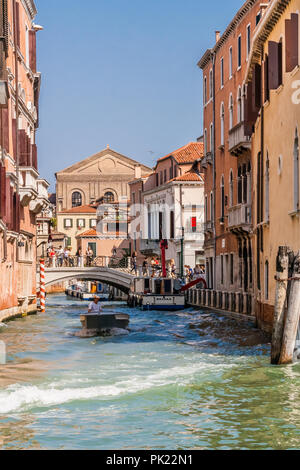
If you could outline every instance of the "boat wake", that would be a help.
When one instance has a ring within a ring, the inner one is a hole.
[[[147,376],[139,376],[116,382],[115,384],[86,387],[73,387],[60,388],[57,381],[53,384],[37,386],[27,385],[13,385],[4,390],[0,391],[0,415],[15,412],[26,412],[33,408],[44,408],[76,401],[91,400],[98,400],[103,401],[138,393],[146,393],[151,390],[170,386],[183,387],[193,383],[196,379],[198,382],[202,372],[204,381],[208,371],[211,378],[211,367],[207,364],[196,364],[185,367],[175,367],[171,369],[163,369],[154,374]],[[222,364],[222,368],[233,366],[228,364]],[[80,385],[80,377],[77,384]],[[65,387],[66,383],[60,385]]]

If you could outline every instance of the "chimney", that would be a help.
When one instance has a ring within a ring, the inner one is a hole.
[[[136,165],[135,168],[135,177],[136,179],[140,179],[142,175],[141,168],[141,166],[140,165]]]
[[[220,31],[215,31],[215,35],[216,43],[219,41],[221,33]]]

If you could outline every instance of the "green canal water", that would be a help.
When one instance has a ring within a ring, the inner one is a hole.
[[[0,339],[7,342],[9,362],[39,363],[42,370],[41,374],[20,383],[0,388],[0,443],[2,449],[266,449],[300,449],[300,365],[273,367],[269,365],[269,344],[247,345],[253,333],[250,327],[240,329],[233,321],[212,313],[190,310],[176,313],[146,312],[129,309],[124,305],[113,304],[113,309],[130,313],[132,332],[127,336],[111,338],[82,339],[72,336],[79,326],[79,314],[85,310],[85,304],[73,300],[69,301],[62,295],[49,296],[47,314],[13,321],[0,331]]]

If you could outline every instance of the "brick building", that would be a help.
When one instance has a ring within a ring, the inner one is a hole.
[[[34,24],[36,9],[33,0],[0,0],[0,114],[1,120],[0,145],[1,149],[0,162],[0,276],[1,280],[0,301],[0,320],[18,314],[25,314],[36,310],[36,217],[48,204],[48,183],[39,177],[37,165],[37,149],[35,141],[35,135],[38,124],[38,109],[40,82],[40,75],[36,66],[36,32],[42,28]]]
[[[205,53],[197,65],[203,70],[204,142],[204,158],[201,164],[205,175],[205,249],[208,286],[215,290],[253,294],[253,208],[251,146],[249,123],[249,109],[247,105],[247,97],[255,95],[255,91],[245,84],[245,76],[251,49],[252,37],[264,15],[267,4],[256,0],[247,0],[241,7],[222,35],[217,30],[215,45]]]

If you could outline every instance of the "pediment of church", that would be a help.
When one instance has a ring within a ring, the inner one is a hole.
[[[128,175],[134,178],[135,168],[139,163],[110,149],[107,149],[77,163],[57,173],[58,177],[60,174],[77,175],[91,175],[95,176],[97,175],[102,176],[115,174],[124,175]],[[142,174],[146,174],[151,169],[141,164]]]

